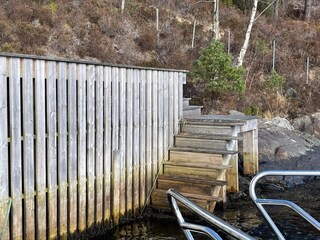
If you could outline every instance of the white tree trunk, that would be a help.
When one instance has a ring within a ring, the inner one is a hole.
[[[220,39],[219,28],[219,0],[213,0],[212,5],[212,22],[213,20],[212,36],[214,40],[218,40]]]
[[[236,65],[237,67],[242,66],[244,58],[245,55],[248,47],[250,38],[251,32],[255,19],[257,9],[258,1],[260,0],[253,0],[253,5],[251,15],[247,29],[245,36],[245,39],[239,54]]]

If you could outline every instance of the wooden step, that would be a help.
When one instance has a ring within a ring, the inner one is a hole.
[[[198,179],[182,176],[178,176],[160,175],[158,179],[158,189],[163,190],[167,190],[170,188],[174,188],[180,192],[190,193],[194,193],[196,189],[197,193],[201,195],[211,195],[212,191],[214,191],[214,187],[217,186],[224,186],[226,185],[226,181],[213,180],[203,179]]]
[[[199,139],[216,140],[223,140],[227,141],[234,140],[240,140],[243,138],[236,136],[227,135],[221,134],[200,134],[184,132],[182,132],[178,134],[177,137],[189,138],[194,139]]]
[[[230,154],[232,154],[230,155],[239,153],[236,151],[226,150],[212,149],[200,148],[196,148],[178,147],[172,147],[174,148],[170,148],[170,151],[190,152],[201,153],[218,154],[225,155]]]
[[[203,107],[201,106],[185,106],[183,109],[183,116],[186,117],[191,117],[201,115],[201,111]]]
[[[183,193],[182,191],[182,194],[199,205],[201,207],[206,209],[213,210],[214,206],[215,206],[216,202],[221,202],[222,198],[214,196],[204,195],[195,194],[189,193]],[[167,192],[168,191],[164,190],[155,189],[152,194],[151,197],[151,204],[158,207],[165,208],[170,208],[167,196]]]
[[[199,164],[193,163],[175,162],[171,161],[167,161],[163,163],[163,173],[167,175],[174,176],[186,176],[194,178],[203,179],[208,179],[212,180],[217,179],[218,175],[221,170],[225,170],[231,167],[230,166],[218,165]]]
[[[180,167],[197,168],[206,169],[214,169],[219,170],[231,168],[233,166],[225,165],[221,165],[205,164],[193,163],[189,163],[174,161],[166,161],[162,163],[164,164],[163,165],[177,166]]]
[[[226,150],[227,148],[228,141],[225,140],[207,139],[196,138],[186,137],[179,135],[177,136],[175,136],[175,140],[174,143],[175,147],[199,148],[214,149]]]
[[[252,116],[232,115],[200,115],[202,116],[189,117],[184,119],[184,121],[191,122],[195,122],[199,123],[200,122],[210,124],[224,123],[229,124],[240,125],[244,125],[246,122],[247,121],[255,119],[257,119],[257,117],[256,116]]]
[[[190,103],[191,98],[183,98],[183,106],[184,108],[189,106],[189,101]]]
[[[172,147],[169,152],[169,159],[173,161],[186,162],[195,162],[207,164],[216,164],[214,165],[222,164],[223,158],[221,154],[201,153],[194,152],[178,151],[180,150],[175,151]]]
[[[181,123],[180,127],[181,131],[181,132],[199,134],[210,134],[214,135],[215,134],[224,135],[228,135],[228,136],[232,135],[233,130],[231,126],[216,126],[200,125],[185,123]]]

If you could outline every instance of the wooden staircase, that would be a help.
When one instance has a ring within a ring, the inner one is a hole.
[[[170,188],[176,189],[208,210],[213,211],[217,202],[226,202],[226,191],[238,191],[238,162],[237,158],[238,154],[238,135],[240,127],[245,123],[235,119],[226,119],[215,116],[201,115],[197,113],[199,109],[192,113],[188,104],[184,102],[184,108],[187,109],[186,114],[180,124],[180,133],[175,136],[174,145],[169,150],[169,159],[163,163],[162,175],[159,176],[156,188],[153,192],[151,198],[151,205],[163,208],[168,206],[166,191]]]

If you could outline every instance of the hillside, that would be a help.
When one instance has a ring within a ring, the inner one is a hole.
[[[166,0],[159,1],[151,0],[127,0],[122,13],[120,0],[1,0],[0,11],[0,52],[7,52],[61,57],[76,59],[88,59],[111,63],[185,69],[190,70],[199,53],[200,49],[207,46],[211,40],[212,17],[211,12],[211,1],[188,0],[184,1]],[[314,1],[310,22],[303,21],[304,0],[296,0],[289,3],[280,2],[278,19],[274,18],[272,6],[257,19],[254,25],[249,48],[244,63],[246,71],[246,92],[244,96],[209,94],[200,86],[189,83],[185,91],[185,95],[197,98],[201,96],[199,103],[204,104],[207,113],[213,109],[223,112],[235,109],[251,114],[260,114],[265,116],[282,115],[292,117],[318,110],[318,103],[320,99],[319,68],[320,44],[318,40],[320,36],[320,3]],[[241,47],[250,13],[250,7],[244,4],[251,1],[236,0],[220,0],[221,41],[227,45],[228,30],[231,34],[231,55],[236,58]],[[272,40],[276,41],[276,71],[287,79],[281,92],[270,92],[263,85],[272,67]],[[191,47],[194,21],[197,21],[195,43],[195,48]],[[306,82],[306,60],[308,56],[310,60],[310,68],[308,84]],[[159,31],[156,30],[156,8],[159,8]],[[261,11],[268,5],[264,2],[259,4],[258,10]]]

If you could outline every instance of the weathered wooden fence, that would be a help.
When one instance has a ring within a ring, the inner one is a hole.
[[[88,228],[94,224],[112,221],[116,223],[120,217],[137,213],[144,205],[162,161],[166,158],[168,148],[173,142],[173,136],[178,130],[178,123],[182,116],[182,87],[186,77],[186,72],[173,70],[104,65],[99,63],[51,59],[20,55],[0,55],[0,219],[0,229],[4,224],[8,199],[14,200],[6,233],[6,239],[44,239]]]

